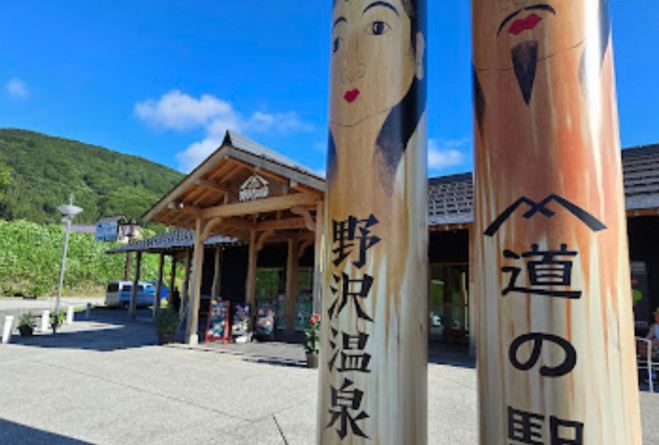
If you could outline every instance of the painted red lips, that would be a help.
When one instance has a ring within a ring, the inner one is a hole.
[[[512,24],[509,29],[509,33],[514,35],[518,35],[525,31],[534,29],[542,20],[542,18],[536,14],[532,14],[524,19],[515,20]]]
[[[361,92],[357,89],[352,89],[354,90],[347,91],[344,96],[344,98],[348,103],[352,103],[353,102],[357,99]]]

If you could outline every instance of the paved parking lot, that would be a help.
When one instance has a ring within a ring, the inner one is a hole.
[[[9,345],[0,345],[0,444],[228,444],[273,444],[310,445],[314,443],[317,372],[301,366],[302,351],[295,346],[277,345],[267,348],[262,345],[190,348],[180,345],[163,347],[154,345],[153,326],[147,320],[126,323],[126,313],[119,311],[97,311],[91,321],[77,323],[55,337],[43,336]],[[470,367],[430,364],[429,369],[429,444],[471,445],[477,443],[476,420],[476,372]],[[659,395],[642,394],[645,444],[659,444]]]

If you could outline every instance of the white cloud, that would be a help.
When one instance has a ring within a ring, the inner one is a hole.
[[[210,95],[203,95],[199,98],[195,98],[175,89],[165,94],[158,99],[148,99],[137,103],[134,108],[135,114],[144,121],[160,127],[177,130],[184,130],[206,126],[213,118],[232,118],[236,114],[230,103],[218,99]]]
[[[468,142],[468,139],[444,140],[430,139],[428,143],[428,165],[430,169],[438,170],[461,165],[465,162],[466,156],[462,150]]]
[[[247,116],[235,109],[231,103],[208,94],[196,98],[177,90],[173,90],[156,99],[148,99],[135,104],[135,114],[145,122],[163,128],[180,131],[201,128],[205,129],[205,138],[192,144],[176,155],[181,170],[189,172],[219,147],[226,130],[248,133],[256,133],[275,132],[281,134],[287,134],[314,131],[314,125],[303,121],[295,112],[275,112],[257,111]]]
[[[15,97],[22,98],[26,98],[29,94],[28,88],[24,81],[18,78],[12,78],[6,83],[5,88],[8,94]]]

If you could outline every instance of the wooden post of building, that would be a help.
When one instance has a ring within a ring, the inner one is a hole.
[[[214,270],[212,287],[211,294],[211,298],[215,298],[220,295],[221,275],[221,259],[222,249],[220,246],[216,246],[214,253]]]
[[[170,282],[168,297],[168,308],[171,308],[173,303],[173,295],[176,288],[176,267],[177,263],[176,254],[171,254],[171,259]]]
[[[481,444],[523,443],[606,445],[641,445],[641,437],[629,263],[608,0],[550,0],[538,6],[532,2],[473,0],[476,169],[475,205],[476,291],[478,314],[478,362]]]
[[[139,250],[136,254],[135,270],[134,279],[132,285],[130,300],[129,309],[129,316],[131,319],[135,319],[137,315],[137,303],[141,271],[142,257],[143,253]]]
[[[203,229],[203,222],[199,217],[196,221],[194,240],[193,263],[192,269],[193,275],[189,290],[190,302],[188,306],[188,313],[186,335],[186,340],[188,344],[194,345],[198,344],[198,322],[201,297],[201,291],[203,271],[204,248]]]
[[[323,263],[324,231],[324,201],[318,201],[316,208],[316,217],[314,247],[314,261],[313,284],[313,312],[318,314],[321,312],[322,296],[322,277]]]
[[[477,318],[478,310],[478,301],[475,290],[475,252],[474,239],[475,231],[472,225],[468,230],[468,286],[469,338],[469,356],[472,358],[476,358],[477,343],[477,336],[478,322]]]
[[[297,251],[298,243],[296,239],[288,239],[288,248],[286,272],[286,283],[285,306],[286,325],[288,330],[293,331],[295,326],[296,312],[297,286],[298,272],[298,253]]]
[[[354,1],[333,1],[330,106],[330,138],[327,170],[325,267],[323,285],[317,443],[324,445],[426,445],[427,441],[428,230],[427,223],[426,80],[425,0],[372,2]]]
[[[256,243],[256,232],[251,230],[248,249],[248,266],[246,282],[246,291],[245,293],[246,303],[250,304],[250,307],[254,310],[255,297],[256,279],[257,257],[258,253]]]
[[[154,317],[159,313],[161,305],[161,295],[163,286],[164,276],[164,270],[165,254],[160,252],[159,258],[158,275],[158,279],[156,287],[156,292],[154,297],[153,312]]]
[[[187,307],[188,303],[189,290],[190,282],[190,275],[192,259],[192,249],[186,249],[186,252],[184,266],[184,281],[183,286],[181,290],[181,298],[179,312],[179,317],[182,321],[186,314]]]

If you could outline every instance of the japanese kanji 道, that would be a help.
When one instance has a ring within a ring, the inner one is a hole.
[[[475,244],[474,297],[476,304],[480,425],[481,445],[641,445],[641,434],[631,306],[631,291],[608,0],[472,0],[475,161]]]

